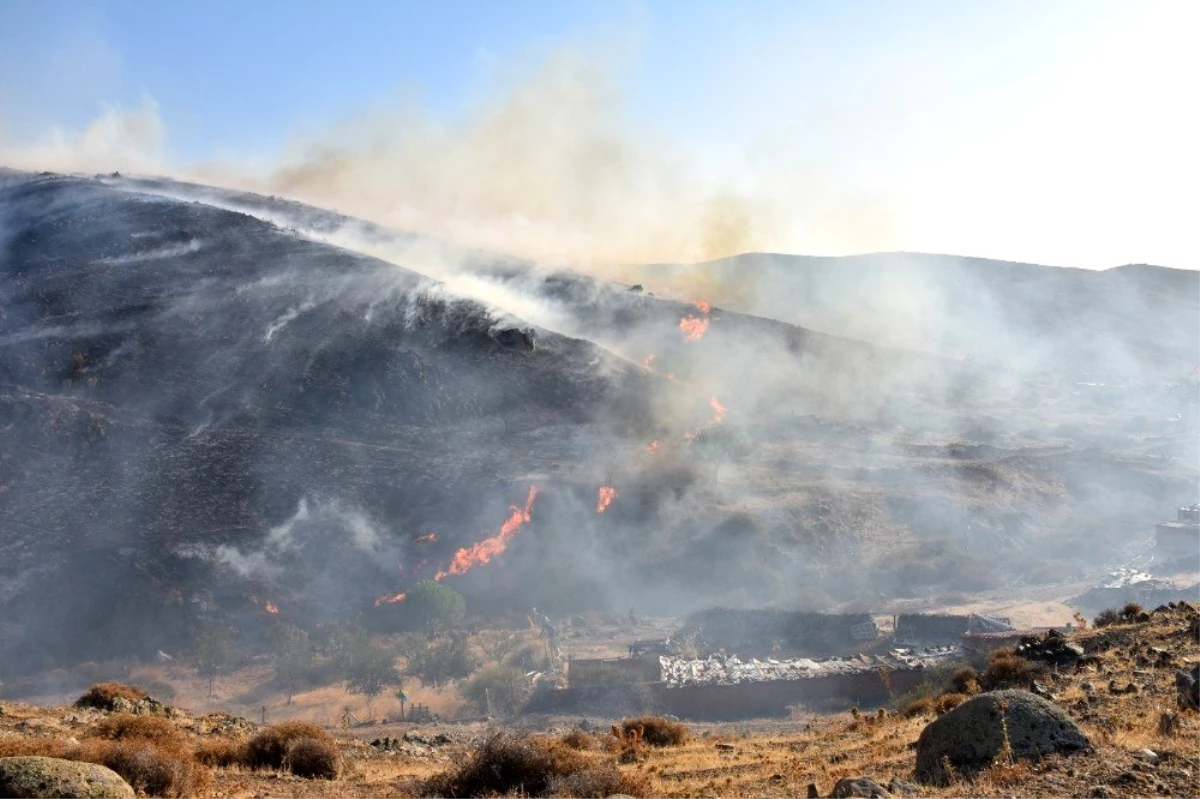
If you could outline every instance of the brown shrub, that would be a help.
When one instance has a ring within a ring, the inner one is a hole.
[[[936,699],[935,706],[938,715],[944,714],[964,703],[969,697],[963,693],[952,693],[945,693]]]
[[[909,702],[902,711],[902,715],[907,718],[913,718],[933,713],[935,708],[935,700],[930,697],[922,697]]]
[[[1114,609],[1106,609],[1096,616],[1093,621],[1094,628],[1100,628],[1119,623],[1122,620],[1120,614]]]
[[[118,698],[132,703],[136,703],[146,698],[147,694],[144,690],[138,687],[119,683],[98,683],[91,686],[74,704],[78,707],[85,707],[103,710],[113,710]]]
[[[289,748],[285,764],[288,770],[297,776],[310,779],[337,779],[339,766],[339,758],[336,748],[327,741],[306,737],[294,741]]]
[[[542,797],[560,794],[579,796],[606,796],[618,793],[634,796],[645,796],[647,789],[644,781],[621,774],[611,762],[601,762],[557,742],[509,732],[500,732],[487,738],[469,759],[453,770],[436,775],[420,784],[421,796],[472,797],[518,794],[531,797]]]
[[[121,776],[141,795],[175,798],[199,796],[209,783],[211,775],[206,769],[197,763],[187,749],[146,739],[133,738],[109,742],[102,748],[80,758],[106,766]]]
[[[0,756],[43,756],[104,765],[117,773],[142,795],[169,797],[197,796],[207,785],[211,775],[196,762],[180,740],[164,743],[136,737],[117,741],[96,738],[77,743],[53,739],[24,738],[0,740]]]
[[[635,730],[640,730],[640,737],[647,745],[662,747],[683,745],[688,739],[688,730],[684,725],[658,716],[645,715],[626,720],[622,724],[622,732],[627,736]]]
[[[138,738],[161,742],[169,742],[175,745],[182,745],[184,738],[176,726],[163,717],[122,713],[102,719],[90,729],[90,734],[112,740],[120,740]]]
[[[950,688],[953,693],[966,694],[970,695],[979,692],[980,688],[978,672],[973,668],[968,666],[957,669],[950,678]]]
[[[1139,604],[1135,602],[1130,602],[1125,605],[1121,611],[1121,615],[1126,621],[1134,620],[1143,613],[1143,607]]]
[[[220,767],[227,767],[248,764],[247,747],[243,742],[227,738],[213,738],[201,742],[196,748],[194,752],[196,759],[207,766]]]
[[[66,758],[67,753],[73,748],[72,744],[59,739],[47,738],[19,737],[0,738],[0,758],[28,756],[35,756],[59,758]]]
[[[1028,688],[1033,679],[1037,676],[1037,672],[1029,661],[1017,655],[1011,649],[1005,648],[994,651],[990,656],[988,667],[980,679],[981,686],[987,691],[1011,688]]]
[[[290,721],[272,725],[257,732],[246,744],[246,764],[254,768],[283,768],[292,744],[304,738],[315,739],[333,748],[335,742],[332,735],[318,725],[306,722]]]
[[[119,774],[138,792],[169,799],[182,799],[196,795],[208,784],[211,775],[192,758],[191,752],[171,746],[166,746],[143,738],[112,741],[98,758],[88,757],[89,761],[105,765]]]
[[[597,748],[597,742],[596,737],[579,729],[573,729],[562,736],[561,741],[564,745],[577,750],[591,750]]]

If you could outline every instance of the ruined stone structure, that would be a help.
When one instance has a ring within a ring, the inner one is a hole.
[[[867,613],[832,614],[764,609],[744,610],[713,608],[693,614],[676,637],[692,638],[701,650],[710,653],[720,650],[745,656],[762,656],[782,652],[812,656],[830,655],[878,638],[878,629],[871,615]]]
[[[1180,507],[1177,512],[1177,520],[1159,523],[1155,527],[1155,555],[1163,559],[1187,557],[1200,557],[1200,503]]]

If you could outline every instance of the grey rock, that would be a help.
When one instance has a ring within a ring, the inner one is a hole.
[[[873,780],[863,777],[857,778],[843,778],[838,781],[830,795],[831,799],[890,799],[891,795],[889,791]]]
[[[54,797],[68,797],[82,799],[134,799],[135,793],[132,787],[116,773],[104,766],[45,757],[12,757],[0,759],[0,796],[28,799],[48,799]]]
[[[920,786],[914,783],[896,778],[893,778],[888,785],[888,789],[893,797],[912,797],[919,796],[921,792]]]
[[[946,759],[957,772],[967,774],[989,766],[1005,748],[1006,738],[1014,758],[1037,758],[1053,752],[1070,752],[1088,749],[1092,746],[1083,731],[1056,705],[1027,691],[1006,690],[982,694],[971,699],[928,725],[922,732],[917,743],[916,773],[922,782],[944,783],[949,777],[942,764]]]
[[[1190,670],[1181,670],[1176,673],[1176,684],[1179,705],[1184,708],[1200,709],[1200,662]]]

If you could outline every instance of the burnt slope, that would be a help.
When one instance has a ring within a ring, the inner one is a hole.
[[[604,439],[638,431],[647,417],[649,376],[590,344],[531,328],[533,339],[502,331],[529,326],[448,294],[435,283],[398,267],[291,235],[266,222],[209,206],[117,191],[86,179],[44,177],[0,186],[0,528],[0,597],[7,619],[31,638],[5,653],[32,662],[70,652],[85,657],[120,651],[132,634],[139,650],[173,644],[211,603],[196,590],[227,590],[250,602],[249,585],[291,594],[331,617],[344,616],[397,583],[396,565],[409,560],[411,539],[429,527],[452,531],[428,556],[436,561],[493,528],[529,484],[575,447],[575,436]],[[228,582],[234,574],[256,580],[244,585]]]

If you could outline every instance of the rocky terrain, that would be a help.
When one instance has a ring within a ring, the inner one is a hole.
[[[521,724],[546,754],[545,766],[587,772],[572,785],[620,785],[643,796],[1097,796],[1191,796],[1200,791],[1200,764],[1195,745],[1200,726],[1191,676],[1200,666],[1199,614],[1194,606],[1182,603],[1148,612],[1132,611],[1108,625],[1023,647],[1027,659],[994,653],[985,672],[931,673],[927,693],[897,698],[886,707],[856,709],[834,716],[813,716],[798,708],[792,721],[716,725],[688,724],[685,739],[656,739],[658,722],[640,721],[644,735],[613,736],[608,727],[618,719],[526,718]],[[65,756],[113,763],[136,781],[147,774],[112,757],[113,747],[156,746],[191,764],[185,775],[200,796],[424,796],[493,741],[490,757],[499,757],[493,729],[481,723],[431,725],[404,723],[350,728],[329,739],[337,755],[333,779],[298,776],[299,766],[250,766],[242,762],[249,743],[283,735],[324,737],[329,733],[308,727],[269,728],[223,713],[196,715],[149,700],[92,691],[84,701],[101,707],[42,707],[5,702],[0,708],[0,756]],[[185,772],[175,771],[156,795],[173,795]],[[921,767],[933,751],[950,770]],[[1005,690],[978,692],[992,679]],[[1001,707],[1001,712],[975,712],[974,707]]]

